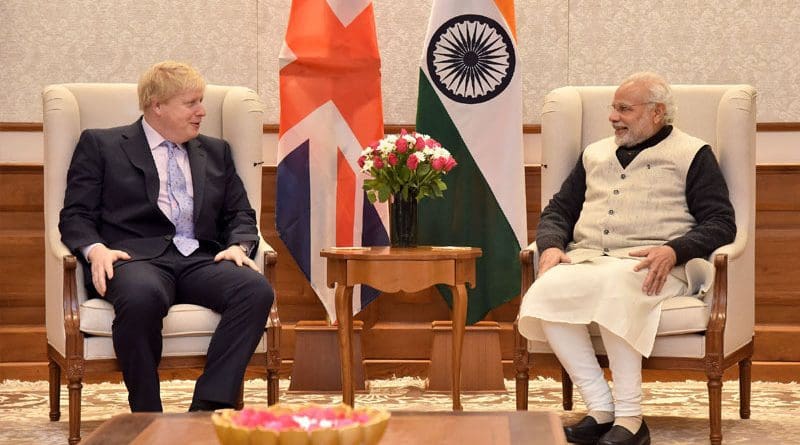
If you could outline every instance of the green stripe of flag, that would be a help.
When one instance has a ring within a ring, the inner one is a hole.
[[[416,123],[418,132],[430,135],[448,149],[458,162],[457,166],[444,177],[448,188],[443,199],[424,199],[419,204],[419,241],[421,245],[454,245],[480,247],[484,254],[477,262],[477,288],[468,290],[468,305],[467,324],[473,324],[480,320],[492,309],[520,295],[520,268],[518,256],[521,247],[497,200],[444,106],[431,85],[424,72],[420,69],[419,91]],[[439,285],[440,292],[452,307],[452,302],[449,289]]]

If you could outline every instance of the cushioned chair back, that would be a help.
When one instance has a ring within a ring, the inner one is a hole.
[[[689,134],[703,139],[712,146],[725,176],[736,213],[737,236],[732,255],[738,259],[731,264],[729,276],[740,282],[729,283],[728,326],[743,326],[740,333],[738,327],[726,332],[726,351],[737,348],[751,339],[753,326],[755,198],[755,154],[756,92],[750,85],[672,85],[677,109],[674,125]],[[609,114],[608,105],[612,102],[617,86],[587,86],[583,87],[564,87],[552,91],[546,96],[542,111],[542,177],[541,204],[545,206],[574,166],[583,149],[590,143],[614,134],[608,118]],[[742,297],[738,299],[731,292],[741,293]]]

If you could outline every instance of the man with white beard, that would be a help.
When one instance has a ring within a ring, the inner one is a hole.
[[[631,75],[617,88],[608,116],[616,134],[587,146],[570,174],[541,214],[536,240],[539,252],[538,277],[521,301],[519,330],[526,338],[547,342],[577,386],[589,412],[580,422],[564,428],[568,441],[580,444],[650,444],[650,433],[642,417],[641,362],[652,350],[664,299],[686,292],[686,277],[682,265],[692,258],[707,258],[713,250],[734,240],[736,230],[733,211],[724,177],[709,145],[671,125],[676,111],[670,87],[660,75],[645,72]],[[614,395],[597,361],[588,330],[590,322],[598,325],[614,379]]]

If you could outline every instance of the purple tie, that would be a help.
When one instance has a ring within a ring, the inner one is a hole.
[[[170,218],[176,229],[176,233],[172,241],[183,256],[188,256],[194,252],[199,246],[199,242],[194,237],[194,228],[192,219],[193,215],[193,199],[188,195],[185,176],[180,169],[177,162],[176,155],[177,145],[169,141],[162,142],[168,148],[168,167],[167,190],[169,197],[171,209],[171,214]]]

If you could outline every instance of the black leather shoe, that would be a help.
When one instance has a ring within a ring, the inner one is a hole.
[[[614,426],[610,431],[603,435],[597,443],[599,445],[650,445],[651,442],[649,430],[644,420],[635,435],[625,428],[620,426]]]
[[[218,402],[199,400],[193,400],[189,408],[189,412],[202,411],[214,411],[218,409],[231,408],[233,407],[231,405]]]
[[[601,436],[612,430],[613,422],[598,424],[594,418],[590,416],[586,416],[574,425],[564,427],[564,431],[568,442],[583,445],[595,445]]]

